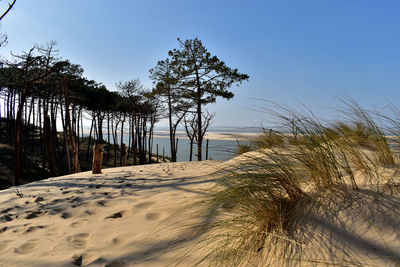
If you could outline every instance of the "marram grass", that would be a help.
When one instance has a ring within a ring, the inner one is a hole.
[[[353,101],[348,101],[343,112],[349,119],[344,122],[322,123],[311,111],[299,112],[291,108],[274,104],[272,113],[285,128],[283,132],[291,132],[285,134],[263,130],[260,136],[248,146],[238,148],[246,154],[241,155],[242,160],[219,171],[218,186],[199,203],[191,207],[196,214],[201,214],[202,223],[195,226],[202,231],[195,251],[204,251],[206,256],[199,263],[208,262],[212,265],[220,266],[377,266],[372,256],[370,261],[360,260],[357,255],[343,253],[345,258],[336,258],[332,240],[320,233],[314,236],[309,234],[311,225],[319,221],[319,215],[332,222],[331,228],[340,222],[340,211],[337,206],[343,205],[343,210],[347,209],[348,197],[363,193],[356,179],[357,174],[366,177],[362,186],[382,185],[384,170],[388,168],[397,169],[397,158],[381,128],[370,113],[360,107]],[[397,264],[399,259],[389,257],[387,261]],[[369,203],[353,201],[362,207]],[[386,187],[393,188],[395,183],[386,183]],[[393,176],[398,174],[395,170]]]

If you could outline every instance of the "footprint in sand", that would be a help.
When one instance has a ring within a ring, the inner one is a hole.
[[[70,201],[70,203],[78,203],[82,202],[82,198],[78,197],[73,197]]]
[[[116,213],[115,213],[105,218],[106,219],[111,219],[122,218],[124,213],[127,211],[121,211]]]
[[[15,207],[11,207],[6,209],[2,211],[0,212],[2,213],[7,213],[13,210],[14,208]]]
[[[60,199],[55,199],[53,200],[49,203],[50,205],[57,204],[61,202],[65,202],[65,199],[59,198]]]
[[[160,213],[146,213],[145,218],[146,220],[150,221],[154,221],[160,219],[161,215]]]
[[[12,216],[11,218],[12,214],[6,214],[0,218],[0,222],[8,222],[13,220]]]
[[[83,219],[83,220],[76,221],[70,224],[70,225],[72,228],[76,228],[82,225],[88,221],[87,219]]]
[[[18,254],[28,254],[34,252],[34,251],[37,246],[37,244],[34,239],[23,244],[17,248],[14,249],[14,252]]]
[[[56,215],[66,210],[64,209],[66,208],[53,208],[55,209],[51,209],[48,213],[50,215]]]
[[[106,207],[108,203],[109,202],[105,200],[101,200],[96,202],[99,206]]]
[[[60,217],[64,219],[67,219],[72,217],[72,215],[68,212],[63,212]]]
[[[116,245],[120,243],[121,242],[119,238],[116,237],[112,239],[111,242],[113,245]]]
[[[86,233],[81,233],[67,237],[67,240],[70,244],[72,246],[79,249],[81,248],[85,248],[90,238],[90,234]]]
[[[126,267],[129,265],[126,262],[119,260],[115,261],[113,261],[106,264],[105,267]]]
[[[154,204],[156,203],[153,201],[146,201],[148,202],[143,202],[136,205],[133,207],[146,209],[148,208]]]
[[[80,212],[79,217],[84,217],[92,215],[96,213],[94,210],[92,210],[86,209],[88,210],[84,210],[81,214]]]
[[[29,214],[24,218],[28,219],[32,219],[37,217],[42,214],[47,212],[48,211],[42,212],[44,211],[34,211],[30,212],[26,212]]]
[[[40,225],[38,226],[30,226],[25,232],[25,233],[29,233],[39,229],[43,229],[48,227],[46,226]]]

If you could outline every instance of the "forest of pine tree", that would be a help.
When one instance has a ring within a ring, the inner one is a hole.
[[[211,55],[198,39],[182,42],[179,38],[180,49],[171,50],[166,60],[159,61],[156,66],[150,70],[150,77],[153,81],[154,89],[146,89],[138,79],[116,83],[117,91],[111,91],[99,82],[85,78],[83,67],[61,58],[53,41],[44,46],[34,46],[29,51],[16,54],[9,60],[1,59],[0,72],[0,187],[4,188],[43,178],[89,170],[92,168],[93,145],[98,142],[104,145],[103,167],[154,163],[153,151],[154,125],[162,119],[168,119],[170,132],[171,161],[176,161],[177,145],[175,134],[179,125],[185,126],[191,145],[198,144],[197,159],[202,160],[201,146],[204,134],[215,114],[211,114],[204,108],[207,104],[215,102],[217,97],[230,99],[234,94],[227,90],[233,85],[248,79],[248,76],[228,67],[215,56]],[[128,144],[123,144],[124,136],[129,136]]]

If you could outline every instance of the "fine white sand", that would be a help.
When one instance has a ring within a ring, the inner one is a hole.
[[[105,169],[102,174],[96,175],[86,172],[44,180],[18,187],[0,191],[0,266],[77,266],[124,266],[191,266],[203,256],[196,253],[182,257],[177,248],[184,246],[188,248],[195,243],[190,229],[175,230],[186,226],[186,221],[194,219],[178,212],[193,203],[211,187],[215,186],[215,177],[211,174],[222,166],[232,166],[238,159],[225,163],[214,161],[173,163]],[[347,203],[348,197],[332,202],[337,204],[330,208],[342,219],[321,216],[313,219],[310,227],[304,233],[312,240],[307,253],[325,260],[336,259],[340,266],[351,266],[351,264],[343,265],[341,259],[354,258],[356,262],[365,262],[372,266],[395,266],[396,262],[400,264],[400,199],[395,195],[385,195],[382,199],[374,190],[364,188]],[[323,264],[309,263],[303,266],[326,266]],[[322,248],[329,252],[323,254],[318,254]]]
[[[165,254],[166,251],[174,250],[174,246],[190,241],[182,237],[180,241],[174,232],[163,231],[163,237],[156,231],[167,229],[170,224],[184,222],[181,218],[174,220],[174,214],[193,200],[202,190],[210,185],[208,173],[213,172],[216,162],[208,161],[204,162],[156,164],[144,166],[113,168],[103,170],[103,174],[95,175],[88,172],[48,179],[18,187],[0,191],[0,266],[76,266],[71,263],[82,255],[82,266],[103,266],[112,263],[116,266],[142,265],[151,266],[164,266],[173,260],[174,251]],[[193,260],[187,257],[182,263]]]

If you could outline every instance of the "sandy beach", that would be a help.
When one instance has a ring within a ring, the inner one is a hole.
[[[256,137],[256,136],[260,134],[256,132],[224,132],[220,131],[222,132],[206,132],[204,139],[230,141],[248,141]],[[167,131],[156,131],[154,137],[163,138],[169,138],[169,132]],[[177,131],[177,137],[185,139],[189,139],[184,131]]]
[[[0,198],[1,227],[0,232],[0,266],[170,266],[192,266],[205,255],[195,249],[189,254],[182,254],[180,248],[195,248],[197,237],[187,228],[187,222],[196,218],[187,217],[189,213],[180,213],[184,208],[194,203],[209,189],[215,185],[215,177],[211,174],[218,168],[232,166],[238,161],[243,160],[243,156],[227,162],[214,161],[169,163],[104,169],[103,174],[93,175],[88,172],[48,179],[1,191]],[[341,219],[323,216],[311,219],[304,231],[304,235],[309,235],[310,242],[305,252],[323,262],[334,262],[342,266],[353,266],[349,263],[342,265],[350,256],[356,264],[362,262],[370,266],[396,266],[400,258],[400,218],[399,213],[400,197],[392,195],[380,195],[369,188],[364,188],[350,198],[335,198],[332,208]],[[306,262],[303,266],[324,266],[324,264]],[[208,265],[206,260],[200,265]]]
[[[174,243],[181,244],[174,234],[160,235],[155,232],[174,222],[173,214],[192,201],[195,196],[201,193],[202,188],[209,186],[207,174],[213,171],[215,162],[192,162],[105,169],[101,175],[93,175],[89,172],[49,179],[6,190],[0,192],[1,227],[0,232],[0,266],[74,266],[81,260],[81,266],[103,266],[114,262],[114,266],[128,266],[121,263],[142,266],[163,266],[176,259],[165,251],[174,250]],[[167,217],[166,224],[161,224]],[[190,240],[184,240],[180,242],[190,242]]]

